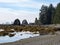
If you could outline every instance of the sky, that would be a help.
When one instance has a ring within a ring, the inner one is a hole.
[[[18,18],[21,22],[25,19],[29,22],[28,23],[34,22],[34,21],[36,17],[39,18],[39,12],[41,11],[39,11],[42,5],[50,6],[48,5],[53,4],[55,7],[59,2],[60,4],[60,0],[0,0],[0,24],[4,24],[9,22],[10,23],[14,22],[14,20]]]

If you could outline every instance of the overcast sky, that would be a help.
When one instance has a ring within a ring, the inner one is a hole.
[[[59,4],[60,0],[0,0],[0,23],[2,24],[3,23],[10,22],[10,23],[14,21],[14,20],[18,18],[18,20],[19,18],[21,22],[24,18],[25,19],[29,22],[34,22],[34,21],[36,17],[39,18],[39,9],[40,9],[42,5],[47,5],[47,6],[52,3],[55,7],[56,6],[58,2]]]

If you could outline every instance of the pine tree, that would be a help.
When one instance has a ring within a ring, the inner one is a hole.
[[[39,20],[41,23],[42,24],[47,24],[47,13],[48,7],[43,5],[42,6],[40,10],[41,11],[39,15]]]
[[[53,19],[55,15],[55,9],[51,3],[50,6],[48,8],[48,13],[47,17],[48,21],[47,19],[48,23],[48,24],[52,24],[53,23]]]
[[[35,25],[38,25],[39,23],[37,18],[35,18]]]
[[[53,23],[56,24],[60,24],[60,3],[58,3],[56,9],[56,14],[55,14]]]

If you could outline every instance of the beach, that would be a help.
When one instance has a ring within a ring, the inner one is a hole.
[[[23,39],[18,41],[7,43],[0,44],[1,45],[60,45],[60,34],[56,35],[47,35],[34,37],[31,37],[27,39]]]

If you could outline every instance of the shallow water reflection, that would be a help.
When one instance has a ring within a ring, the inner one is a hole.
[[[12,35],[9,36],[7,34],[6,36],[0,36],[0,43],[13,42],[18,40],[25,39],[25,38],[30,38],[30,37],[39,36],[39,34],[33,34],[33,33],[28,31],[27,32],[14,32],[14,33],[9,33],[12,34]],[[14,34],[14,35],[13,35]]]

